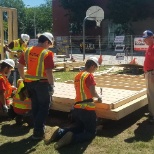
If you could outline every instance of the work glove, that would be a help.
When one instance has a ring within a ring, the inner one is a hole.
[[[54,92],[54,85],[50,85],[49,95],[52,96]]]
[[[8,107],[5,105],[3,105],[2,108],[3,112],[8,113]]]

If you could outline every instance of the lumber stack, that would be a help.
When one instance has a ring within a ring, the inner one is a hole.
[[[71,71],[74,70],[72,71],[79,70],[79,68],[85,65],[85,62],[81,61],[71,62],[73,61],[67,61],[65,62],[57,62],[56,61],[54,70],[57,71]]]

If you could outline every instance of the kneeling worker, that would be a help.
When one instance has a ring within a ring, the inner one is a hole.
[[[99,66],[98,59],[95,57],[90,57],[86,62],[85,66],[85,70],[82,71],[77,74],[74,81],[74,84],[76,92],[76,96],[75,101],[74,108],[72,112],[72,115],[75,121],[76,122],[74,127],[68,128],[60,128],[57,126],[52,129],[51,128],[51,132],[48,132],[45,136],[45,141],[44,139],[45,144],[49,144],[50,142],[58,140],[58,142],[54,145],[55,149],[58,149],[71,143],[78,143],[90,140],[94,138],[95,137],[96,129],[96,119],[95,106],[94,102],[93,97],[97,98],[99,100],[96,102],[100,103],[102,102],[101,98],[97,93],[95,89],[96,82],[94,81],[94,77],[92,73],[94,73],[98,67]]]

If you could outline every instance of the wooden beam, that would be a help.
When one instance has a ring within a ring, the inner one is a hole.
[[[4,41],[4,35],[3,22],[3,12],[1,8],[0,11],[0,22],[1,20],[0,25],[0,48],[1,60],[5,59],[4,58],[4,53],[3,49]]]

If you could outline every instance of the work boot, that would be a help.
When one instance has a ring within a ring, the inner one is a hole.
[[[56,150],[71,143],[73,137],[73,133],[72,132],[68,132],[56,143],[55,143],[54,147]]]
[[[45,134],[44,144],[45,143],[47,145],[54,141],[56,139],[57,133],[59,129],[59,128],[60,127],[56,126],[52,128]]]

